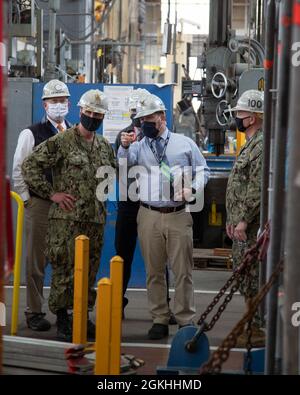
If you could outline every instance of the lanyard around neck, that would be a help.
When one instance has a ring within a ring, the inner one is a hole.
[[[161,165],[162,162],[165,155],[166,151],[170,138],[170,132],[168,132],[168,134],[164,144],[163,150],[161,155],[159,157],[156,151],[153,146],[154,138],[149,144],[150,148],[158,164]]]

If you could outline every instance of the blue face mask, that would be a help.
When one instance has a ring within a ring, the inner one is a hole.
[[[159,132],[160,131],[156,128],[156,124],[157,123],[153,122],[144,121],[142,124],[141,129],[144,136],[154,139],[158,136]]]

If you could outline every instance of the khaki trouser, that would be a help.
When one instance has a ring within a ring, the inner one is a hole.
[[[193,246],[192,227],[193,221],[191,215],[184,210],[172,213],[166,214],[151,210],[141,206],[139,210],[137,218],[138,228],[138,234],[142,252],[146,266],[148,299],[153,322],[166,325],[168,324],[170,313],[168,306],[166,297],[167,291],[165,271],[166,267],[166,262],[168,262],[174,274],[175,288],[174,308],[173,312],[179,325],[184,325],[192,322],[195,314],[193,283],[192,277],[193,261]]]
[[[46,264],[45,250],[46,244],[46,236],[48,225],[48,213],[52,202],[35,197],[31,197],[25,209],[26,248],[27,252],[26,261],[27,298],[27,311],[30,312],[38,313],[42,312],[43,298],[44,275]]]

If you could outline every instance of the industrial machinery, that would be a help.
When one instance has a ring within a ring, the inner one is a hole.
[[[249,6],[249,30],[245,36],[239,36],[232,27],[232,20],[233,0],[220,1],[216,0],[210,0],[210,15],[209,34],[203,50],[197,57],[197,68],[201,70],[203,77],[200,81],[191,80],[185,68],[185,79],[182,83],[182,99],[177,106],[181,114],[193,114],[195,120],[196,142],[203,151],[211,171],[211,177],[205,191],[205,206],[203,212],[194,216],[194,241],[197,247],[205,248],[230,247],[230,240],[226,237],[225,226],[226,220],[225,197],[228,176],[236,155],[244,141],[244,136],[235,129],[235,124],[230,110],[236,103],[239,96],[248,89],[264,90],[264,71],[263,67],[264,55],[264,49],[260,41],[263,16],[263,8],[261,3],[250,1]],[[197,113],[193,110],[192,101],[196,97],[200,103]]]
[[[43,41],[42,18],[41,10],[37,9],[33,0],[14,0],[8,3],[8,34],[9,52],[8,56],[9,64],[9,75],[13,77],[40,77],[42,74],[42,49]],[[16,41],[16,37],[22,37],[24,49],[18,48]],[[37,55],[35,52],[35,43],[37,50]]]
[[[198,55],[197,67],[203,71],[204,77],[201,82],[201,88],[196,81],[190,81],[188,85],[193,86],[192,95],[197,95],[200,101],[200,106],[197,115],[206,132],[207,140],[202,147],[217,156],[224,154],[225,138],[226,131],[230,129],[231,114],[230,110],[235,104],[238,98],[245,90],[252,89],[264,90],[263,75],[264,49],[261,43],[257,40],[258,32],[254,25],[247,36],[238,36],[232,28],[232,0],[219,1],[210,0],[210,24],[208,40],[204,47],[204,51]],[[250,12],[251,19],[262,18],[262,12],[255,8],[253,16]],[[189,97],[185,88],[183,100]],[[255,25],[260,27],[260,21]]]

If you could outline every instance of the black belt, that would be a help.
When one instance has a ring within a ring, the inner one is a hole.
[[[141,202],[141,206],[145,207],[146,208],[151,210],[161,212],[159,213],[164,213],[164,214],[176,212],[185,209],[186,205],[184,204],[179,206],[173,207],[157,207],[151,206],[147,204]]]

